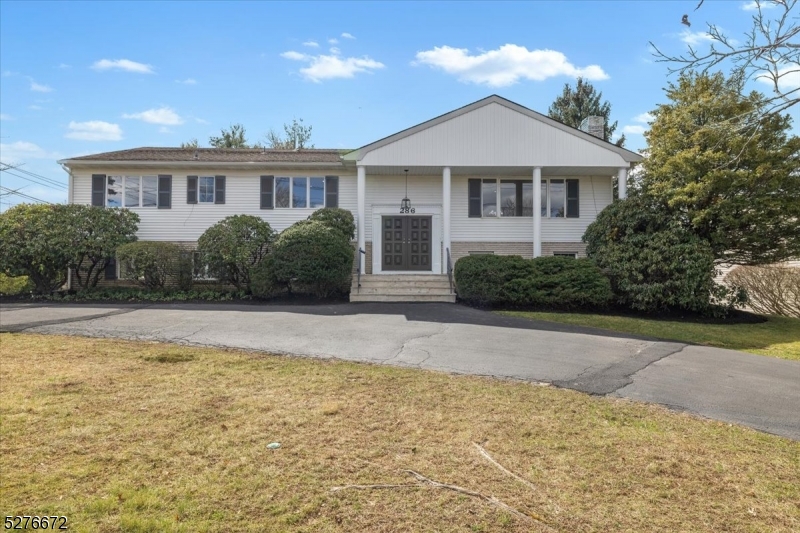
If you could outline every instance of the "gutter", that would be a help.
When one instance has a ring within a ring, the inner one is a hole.
[[[71,167],[87,166],[116,167],[128,167],[137,166],[166,168],[171,167],[202,168],[208,168],[209,166],[220,167],[246,168],[332,168],[344,166],[344,162],[231,162],[209,161],[121,161],[77,160],[67,159],[58,161],[59,165]]]

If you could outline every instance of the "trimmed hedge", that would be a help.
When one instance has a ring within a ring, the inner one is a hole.
[[[519,256],[476,255],[463,257],[456,262],[454,273],[459,298],[473,305],[535,308],[557,310],[599,310],[608,307],[613,300],[610,282],[599,268],[591,260],[562,257],[543,257],[532,259],[525,259]]]
[[[349,241],[343,233],[317,221],[307,220],[296,223],[282,232],[276,241],[272,255],[274,278],[277,284],[287,285],[291,293],[304,293],[323,298],[347,291],[350,282],[354,257],[354,251]]]
[[[174,243],[147,241],[138,241],[120,246],[117,250],[117,257],[127,278],[131,279],[151,290],[163,289],[169,285],[174,285],[183,290],[188,290],[192,284],[192,264],[189,254]]]
[[[355,235],[356,227],[354,218],[352,212],[348,210],[340,208],[323,208],[315,211],[309,216],[308,220],[319,222],[341,233],[349,241],[353,239]]]

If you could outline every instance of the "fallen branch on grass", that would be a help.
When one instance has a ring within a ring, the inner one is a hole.
[[[499,463],[480,445],[476,443],[473,443],[475,447],[479,450],[480,454],[499,469],[503,472],[509,475],[527,486],[535,491],[536,488],[531,482],[523,478],[517,474],[509,470]]]

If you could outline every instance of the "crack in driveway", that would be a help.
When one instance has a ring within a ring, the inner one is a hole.
[[[10,325],[0,325],[0,333],[18,333],[26,330],[43,326],[58,325],[70,323],[86,321],[125,314],[150,307],[153,303],[126,308],[113,310],[114,311],[83,316],[23,323]],[[8,312],[4,308],[3,313]]]

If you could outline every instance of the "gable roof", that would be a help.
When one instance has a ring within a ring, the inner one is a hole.
[[[185,163],[289,163],[300,164],[304,163],[342,165],[341,156],[342,151],[334,149],[307,149],[299,150],[245,149],[201,148],[141,147],[137,148],[94,154],[66,159],[58,162],[63,164],[101,162],[162,162]]]
[[[522,114],[550,126],[620,155],[627,162],[637,162],[643,159],[641,155],[594,136],[579,129],[571,127],[542,114],[495,94],[429,120],[364,146],[345,155],[343,159],[352,161],[362,160],[366,154],[375,150],[406,138],[471,112],[492,104],[497,104]]]

